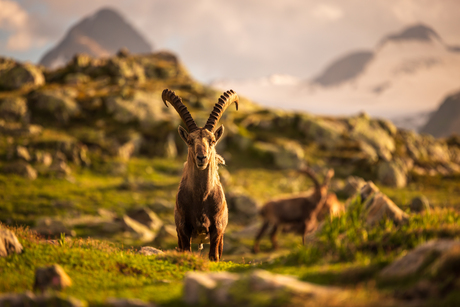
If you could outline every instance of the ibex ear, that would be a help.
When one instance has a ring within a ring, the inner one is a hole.
[[[181,126],[178,127],[178,132],[180,136],[187,145],[188,143],[188,132]]]
[[[216,144],[222,136],[224,132],[224,126],[222,125],[214,132],[215,140],[216,138]]]

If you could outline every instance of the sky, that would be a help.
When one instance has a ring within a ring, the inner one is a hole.
[[[460,45],[460,0],[277,0],[90,0],[70,1],[56,0],[0,0],[0,56],[8,56],[23,61],[38,62],[42,55],[61,40],[70,27],[83,18],[93,14],[100,8],[109,7],[118,10],[153,46],[155,50],[167,49],[176,53],[195,78],[206,83],[218,79],[238,79],[257,78],[275,74],[287,74],[300,78],[310,78],[317,74],[334,59],[352,51],[371,49],[386,35],[397,32],[410,25],[422,23],[433,28],[448,45]]]

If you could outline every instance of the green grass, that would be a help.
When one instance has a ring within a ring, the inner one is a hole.
[[[15,254],[4,258],[0,258],[0,292],[21,292],[32,289],[34,278],[34,273],[36,268],[57,263],[62,266],[72,280],[73,285],[64,291],[64,293],[92,303],[99,303],[111,297],[138,298],[147,301],[152,301],[168,305],[180,303],[181,292],[182,288],[181,282],[186,272],[196,270],[205,271],[209,269],[209,262],[202,257],[193,254],[170,252],[160,256],[146,256],[137,254],[134,250],[125,248],[103,241],[88,239],[60,240],[58,245],[49,244],[43,241],[33,233],[23,228],[15,228],[14,231],[23,245],[25,251],[19,255]]]

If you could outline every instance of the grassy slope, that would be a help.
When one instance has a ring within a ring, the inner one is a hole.
[[[281,251],[271,255],[268,240],[264,239],[261,246],[263,252],[258,255],[225,255],[223,259],[234,261],[217,264],[209,263],[201,257],[177,255],[173,253],[161,260],[135,254],[132,249],[123,248],[119,245],[88,239],[75,239],[58,246],[40,243],[37,238],[21,228],[17,230],[26,250],[25,254],[0,259],[0,292],[19,292],[31,289],[35,267],[57,263],[61,264],[74,281],[74,285],[64,293],[96,303],[108,297],[135,297],[168,305],[180,304],[181,283],[184,273],[192,269],[209,270],[245,271],[255,266],[278,273],[294,275],[303,280],[323,284],[340,285],[361,293],[365,297],[378,294],[386,296],[388,290],[376,288],[374,278],[379,269],[409,249],[431,238],[442,237],[459,237],[460,229],[458,212],[447,209],[438,209],[428,215],[414,215],[407,226],[397,227],[387,222],[367,232],[357,216],[347,215],[328,223],[319,237],[307,247],[300,246],[300,237],[280,234]],[[99,206],[121,214],[130,207],[149,204],[159,198],[173,201],[182,162],[178,160],[136,158],[129,161],[128,176],[141,180],[153,182],[158,187],[151,190],[125,191],[117,188],[124,180],[122,176],[101,175],[89,169],[75,170],[74,182],[50,178],[39,178],[32,182],[18,177],[0,175],[0,186],[2,201],[0,208],[1,217],[9,216],[19,224],[31,224],[33,220],[42,215],[68,216],[68,211],[54,208],[51,204],[54,200],[72,199],[76,204],[73,214],[94,214]],[[233,185],[244,188],[261,201],[283,194],[309,188],[306,178],[289,171],[277,171],[260,168],[230,168]],[[424,193],[436,207],[449,206],[457,207],[459,197],[455,178],[446,179],[432,178],[426,181],[416,182],[401,190],[382,188],[398,205],[404,207],[412,196]],[[252,243],[252,237],[240,239],[239,244],[250,247]],[[229,234],[242,228],[230,221]],[[172,219],[168,213],[163,219]]]

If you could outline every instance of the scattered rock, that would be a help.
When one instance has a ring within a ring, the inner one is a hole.
[[[54,264],[54,265],[46,267],[37,268],[35,274],[34,291],[40,290],[42,293],[49,289],[58,290],[62,290],[70,286],[71,286],[72,282],[70,278],[59,264]]]
[[[361,189],[358,193],[363,207],[363,214],[367,224],[374,225],[380,221],[387,218],[391,219],[394,223],[399,224],[405,223],[408,219],[408,214],[403,211],[397,206],[385,195],[369,180]],[[349,210],[353,210],[355,206],[349,206]]]
[[[33,88],[43,85],[45,83],[45,79],[41,71],[35,66],[31,64],[27,63],[16,63],[12,65],[11,64],[10,68],[4,70],[0,70],[0,89],[7,90],[15,90],[20,88],[26,86]]]
[[[140,254],[148,256],[153,255],[164,254],[164,252],[156,248],[149,246],[143,246],[145,247],[141,247],[141,249],[137,252]]]
[[[243,222],[255,218],[258,212],[258,207],[257,203],[253,198],[246,194],[240,191],[231,191],[226,194],[226,199],[229,211],[229,213],[234,215],[234,216],[238,221]]]
[[[56,293],[51,294],[37,295],[37,296],[30,292],[26,292],[19,294],[15,293],[5,294],[0,294],[0,306],[23,307],[33,306],[40,307],[52,306],[59,307],[86,307],[87,303],[83,301],[78,300],[72,297],[67,296]]]
[[[370,200],[366,201],[365,206],[367,211],[367,215],[366,222],[371,225],[373,225],[385,218],[389,218],[390,219],[397,224],[405,223],[408,219],[408,215],[404,212],[391,201],[387,196],[380,192],[374,195]]]
[[[308,138],[312,139],[316,142],[321,146],[328,149],[333,149],[337,147],[342,139],[347,129],[344,123],[337,121],[328,120],[317,117],[304,117],[299,123],[299,130],[304,132],[304,133]]]
[[[47,236],[51,236],[53,237],[60,236],[62,233],[68,236],[74,236],[76,235],[75,231],[70,229],[66,226],[64,224],[61,220],[54,219],[49,217],[45,217],[37,219],[36,224],[36,226],[32,229],[34,230],[38,233],[46,237]]]
[[[54,160],[50,166],[49,169],[50,172],[54,173],[57,177],[62,178],[69,176],[72,172],[71,168],[68,166],[66,162],[58,160],[59,159],[54,159]]]
[[[0,118],[7,120],[17,121],[21,121],[25,116],[27,112],[27,108],[26,99],[22,97],[15,96],[11,97],[7,97],[0,100]]]
[[[19,254],[22,252],[23,248],[19,241],[18,240],[15,234],[11,231],[10,230],[0,226],[0,257],[5,257],[14,253],[18,253]]]
[[[460,277],[460,245],[455,245],[448,250],[442,253],[436,261],[435,260],[429,270],[430,275],[436,280],[442,281],[448,279],[448,277]]]
[[[267,163],[273,163],[277,167],[281,169],[297,169],[301,168],[304,164],[304,153],[302,147],[298,144],[294,142],[286,142],[285,144],[278,146],[274,144],[262,142],[254,142],[251,148],[251,152],[258,158]]]
[[[406,186],[407,182],[407,176],[404,170],[399,163],[393,161],[387,162],[382,160],[377,167],[377,179],[383,184],[391,187],[402,188]]]
[[[11,136],[16,137],[26,137],[35,136],[41,134],[43,130],[41,126],[37,125],[28,125],[30,124],[25,125],[21,123],[8,123],[2,122],[0,119],[0,133]]]
[[[275,165],[281,169],[298,169],[304,166],[304,152],[302,148],[298,143],[294,142],[287,142],[279,146],[277,151],[274,156]]]
[[[37,178],[37,171],[29,164],[24,161],[16,161],[5,165],[2,169],[4,173],[11,174],[16,174],[29,179],[34,180]]]
[[[386,161],[390,161],[392,157],[392,154],[396,148],[394,140],[388,132],[384,129],[381,126],[377,121],[369,119],[367,115],[362,115],[348,119],[349,123],[352,127],[350,135],[351,138],[359,141],[360,140],[365,142],[372,146],[377,152],[378,156],[382,159]]]
[[[31,157],[26,147],[22,146],[17,146],[16,149],[16,157],[23,160],[28,162],[31,161]]]
[[[146,208],[139,208],[128,211],[127,215],[131,218],[144,225],[154,232],[157,232],[163,225],[163,223],[161,219],[153,212],[150,209]]]
[[[124,231],[126,231],[134,235],[134,238],[139,240],[143,242],[151,242],[155,238],[155,234],[146,226],[140,223],[126,215],[124,215],[121,220],[121,223],[123,227]]]
[[[433,264],[433,272],[439,272],[438,269],[442,268],[441,264],[449,257],[442,258],[442,255],[448,255],[447,253],[455,248],[457,250],[460,246],[460,241],[439,239],[437,240],[433,240],[421,245],[409,252],[386,267],[379,273],[378,278],[381,282],[403,281],[404,280],[409,279],[421,273],[425,269],[429,269],[431,268],[430,264],[435,263],[436,258],[440,260],[435,267]]]
[[[74,93],[61,90],[45,90],[37,92],[33,95],[34,102],[33,107],[40,111],[52,116],[62,123],[66,124],[71,118],[75,117],[80,114],[80,108],[76,101],[75,101],[73,97]]]
[[[158,199],[153,203],[147,206],[156,213],[161,213],[168,212],[173,213],[174,211],[174,203],[163,199]]]
[[[165,243],[168,242],[173,242],[173,241],[177,242],[177,237],[176,226],[174,225],[163,225],[161,229],[160,229],[154,242],[155,244],[160,246]]]
[[[177,120],[174,116],[173,118],[171,108],[165,108],[160,96],[162,95],[138,91],[137,91],[132,94],[124,97],[116,96],[111,96],[106,99],[106,106],[107,110],[113,117],[115,121],[125,124],[127,123],[136,122],[140,123],[146,129],[150,129],[162,122],[172,121],[174,124]]]
[[[74,85],[86,83],[89,81],[90,81],[90,77],[82,73],[72,73],[74,74],[69,74],[65,76],[64,81],[67,84]]]
[[[139,299],[124,299],[114,298],[110,298],[106,300],[104,305],[110,307],[155,307],[156,305],[152,303],[148,303],[143,301]]]
[[[282,275],[274,274],[261,270],[256,270],[247,275],[242,275],[225,272],[213,273],[191,272],[186,274],[184,281],[184,292],[183,299],[188,304],[238,305],[244,302],[249,303],[254,294],[263,295],[268,301],[284,299],[288,301],[294,297],[299,297],[303,298],[303,302],[307,301],[314,305],[321,305],[326,301],[330,302],[339,298],[343,300],[344,291],[337,288],[316,285],[309,283],[299,281],[293,277]]]
[[[51,165],[53,160],[51,154],[47,152],[39,151],[35,151],[35,155],[34,159],[36,162],[41,164],[45,166],[49,166]]]
[[[366,182],[363,178],[355,176],[350,176],[346,178],[346,181],[345,186],[341,192],[345,194],[348,198],[349,197],[356,194],[366,183]]]
[[[412,212],[419,212],[426,211],[430,210],[430,206],[429,201],[427,197],[422,195],[423,196],[418,196],[412,199],[412,200],[410,204],[410,208]]]

